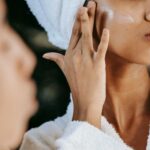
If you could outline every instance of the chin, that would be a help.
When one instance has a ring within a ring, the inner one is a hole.
[[[142,50],[141,52],[141,49],[133,49],[129,51],[125,49],[121,51],[116,50],[112,49],[109,49],[107,54],[108,60],[112,60],[113,62],[127,64],[137,64],[141,65],[150,66],[150,50]]]
[[[138,42],[137,45],[133,48],[132,46],[132,52],[129,52],[130,56],[131,54],[130,60],[134,60],[132,61],[138,64],[145,65],[147,65],[145,66],[150,65],[150,45],[148,45],[144,43],[140,44],[140,41],[138,45]]]
[[[147,51],[145,52],[143,51],[143,52],[136,55],[136,57],[135,57],[135,62],[137,62],[138,64],[141,64],[141,65],[146,65],[146,66],[149,66],[150,65],[150,51]],[[147,52],[148,52],[148,53]]]
[[[137,56],[135,57],[133,57],[131,58],[132,57],[124,58],[128,63],[138,64],[141,65],[150,66],[150,57],[146,56],[147,57]]]

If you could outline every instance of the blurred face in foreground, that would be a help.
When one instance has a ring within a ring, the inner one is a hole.
[[[35,56],[32,54],[30,50],[24,43],[20,38],[6,22],[5,20],[6,12],[6,6],[4,5],[4,1],[0,0],[0,149],[2,149],[6,146],[11,149],[13,149],[17,147],[21,140],[27,126],[28,121],[31,116],[35,113],[37,109],[36,94],[36,88],[34,83],[31,78],[36,62]]]

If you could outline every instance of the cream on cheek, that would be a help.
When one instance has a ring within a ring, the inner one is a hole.
[[[112,20],[120,24],[126,24],[124,23],[130,24],[131,23],[135,23],[136,21],[131,15],[126,13],[120,12],[115,11],[107,5],[103,5],[102,7],[101,5],[101,10],[108,13],[108,21],[112,21]]]
[[[135,23],[135,19],[130,15],[128,14],[118,13],[114,13],[114,15],[113,20],[121,24],[126,24],[124,23],[130,24]]]

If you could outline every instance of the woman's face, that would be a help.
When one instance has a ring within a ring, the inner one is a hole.
[[[1,122],[0,129],[0,142],[1,140],[0,146],[7,146],[11,149],[15,149],[19,144],[26,129],[28,122],[29,118],[35,113],[37,109],[36,92],[36,88],[34,83],[31,77],[36,64],[36,59],[34,55],[22,40],[16,33],[8,24],[6,20],[6,13],[7,9],[3,0],[0,0],[0,124]]]
[[[107,18],[105,24],[105,25],[110,31],[110,37],[109,50],[122,58],[123,58],[128,61],[133,63],[137,63],[149,65],[150,63],[150,0],[95,0],[98,2],[97,7],[96,26],[99,31],[100,12],[106,12],[107,14]]]

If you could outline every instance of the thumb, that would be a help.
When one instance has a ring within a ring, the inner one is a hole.
[[[43,55],[43,59],[44,58],[48,60],[54,61],[60,68],[63,72],[64,64],[64,55],[58,53],[50,52],[51,53],[46,53]]]

